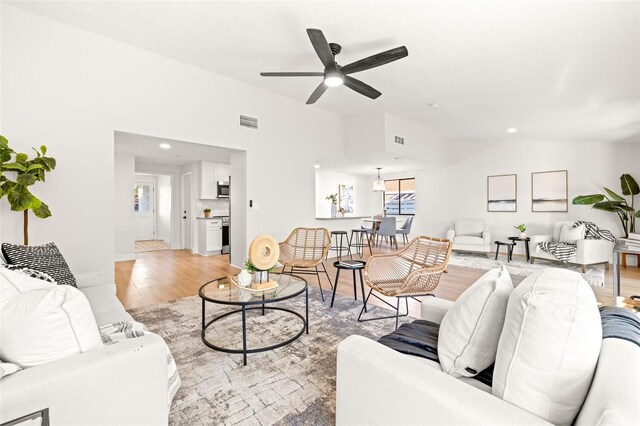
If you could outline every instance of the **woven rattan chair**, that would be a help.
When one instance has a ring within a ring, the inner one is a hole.
[[[305,228],[299,227],[294,229],[285,241],[279,244],[280,252],[279,262],[283,265],[282,273],[295,274],[316,274],[320,288],[322,300],[324,301],[324,297],[319,273],[324,272],[332,289],[333,287],[327,271],[323,261],[329,250],[331,243],[331,239],[326,228]],[[290,272],[285,272],[288,267]],[[320,266],[322,270],[317,269]]]
[[[381,319],[395,318],[397,329],[399,317],[408,315],[408,298],[410,297],[416,300],[416,296],[433,296],[433,292],[438,285],[441,277],[445,270],[451,253],[452,245],[450,240],[421,236],[412,240],[409,245],[397,253],[385,255],[374,255],[369,258],[366,265],[364,274],[365,284],[371,288],[358,318],[360,322]],[[372,295],[396,310],[396,315],[366,319],[361,319],[366,303]],[[395,307],[372,292],[374,290],[384,296],[398,298]],[[400,315],[400,298],[405,298],[407,313]]]

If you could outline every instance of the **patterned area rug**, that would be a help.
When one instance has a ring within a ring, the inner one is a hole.
[[[135,252],[145,252],[165,250],[170,250],[168,243],[163,240],[146,240],[142,241],[135,241]]]
[[[535,259],[536,263],[532,264],[528,263],[520,258],[516,258],[510,262],[506,262],[506,256],[501,253],[495,261],[493,255],[489,258],[485,255],[477,253],[459,252],[453,252],[449,260],[449,264],[464,267],[484,270],[488,270],[505,265],[510,274],[514,275],[527,276],[548,268],[562,268],[581,273],[584,278],[590,285],[597,287],[604,287],[604,281],[605,269],[603,265],[598,265],[588,266],[585,274],[581,272],[581,267],[575,265],[559,263],[539,259]]]
[[[272,351],[248,355],[248,366],[242,366],[242,355],[222,353],[206,347],[200,339],[201,321],[201,299],[197,296],[166,303],[130,310],[131,315],[166,340],[173,353],[182,381],[182,386],[175,397],[170,413],[170,425],[222,424],[229,425],[238,424],[247,425],[298,424],[331,425],[335,423],[336,347],[344,338],[356,334],[375,339],[394,330],[394,320],[384,320],[361,323],[357,322],[362,302],[337,295],[333,308],[329,307],[329,297],[323,304],[317,288],[309,288],[310,335],[305,334],[291,344]],[[268,311],[264,317],[258,311],[249,311],[248,316],[248,347],[270,343],[296,334],[303,323],[299,318],[276,311]],[[219,323],[207,337],[223,346],[241,347],[241,323],[239,314],[232,314]],[[304,295],[278,304],[304,314]],[[207,303],[207,319],[231,309],[227,307]],[[389,314],[389,310],[371,305],[368,313],[374,315]],[[401,322],[412,321],[406,316]]]

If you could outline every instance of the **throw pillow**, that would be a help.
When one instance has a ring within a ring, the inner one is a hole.
[[[561,229],[559,236],[559,242],[574,244],[579,240],[584,239],[585,235],[585,226],[586,225],[582,224],[576,227],[570,226],[572,225],[564,224]]]
[[[451,308],[446,313],[441,323],[438,344],[438,357],[443,371],[455,377],[473,377],[493,364],[495,360],[500,335],[504,321],[509,296],[513,290],[513,285],[509,274],[504,266],[500,269],[494,269],[487,272],[466,290],[462,294]]]
[[[5,362],[1,360],[0,361],[0,378],[13,374],[23,369],[22,368],[22,367],[16,364],[12,363]]]
[[[5,302],[10,296],[21,293],[37,289],[48,289],[56,285],[55,283],[35,278],[25,274],[22,270],[14,270],[0,267],[0,280],[1,288],[0,299]]]
[[[25,367],[35,366],[94,349],[102,346],[100,334],[89,303],[81,291],[70,286],[53,286],[49,288],[37,289],[13,295],[5,302],[0,310],[0,340],[2,344],[0,348],[0,358]]]
[[[513,291],[509,300],[504,325],[498,346],[493,379],[493,394],[556,425],[570,425],[580,410],[590,387],[600,351],[602,339],[602,327],[596,300],[593,291],[579,273],[561,269],[550,268],[527,278]]]
[[[39,279],[51,283],[56,284],[55,280],[49,275],[43,272],[23,266],[17,265],[6,264],[2,264],[0,267],[12,271],[16,271],[21,273],[29,277]]]
[[[54,243],[50,243],[40,246],[28,246],[4,243],[2,245],[2,253],[9,264],[30,268],[50,275],[58,284],[76,286],[76,280],[69,268],[64,258]]]

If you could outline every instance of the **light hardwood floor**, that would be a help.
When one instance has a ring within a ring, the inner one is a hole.
[[[227,255],[205,257],[193,254],[184,250],[138,253],[136,261],[116,262],[115,267],[117,294],[120,300],[127,309],[169,301],[198,294],[198,290],[205,282],[239,272],[230,266]],[[449,300],[454,300],[479,277],[486,271],[453,266],[449,266],[448,273],[443,275],[434,295]],[[632,266],[622,269],[621,292],[623,296],[640,295],[640,268]],[[605,273],[605,288],[592,287],[598,301],[611,305],[612,297],[612,267]],[[353,297],[352,274],[342,272],[336,293],[348,297]],[[418,302],[411,301],[410,312],[412,316],[420,317],[420,306]],[[332,265],[334,259],[325,262],[332,282],[335,277],[335,270]],[[322,282],[326,299],[330,300],[330,292],[326,277],[322,275]],[[309,284],[318,287],[316,276],[305,275]],[[384,247],[373,251],[387,253],[395,251]],[[372,297],[369,302],[383,305]],[[358,290],[358,304],[361,304],[361,294]]]

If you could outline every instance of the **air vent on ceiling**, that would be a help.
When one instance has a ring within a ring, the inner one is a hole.
[[[399,136],[395,136],[395,143],[397,144],[404,145],[405,143],[405,142],[404,138]]]
[[[254,117],[244,115],[240,115],[240,119],[239,123],[241,127],[249,128],[254,129],[258,129],[258,119]]]

